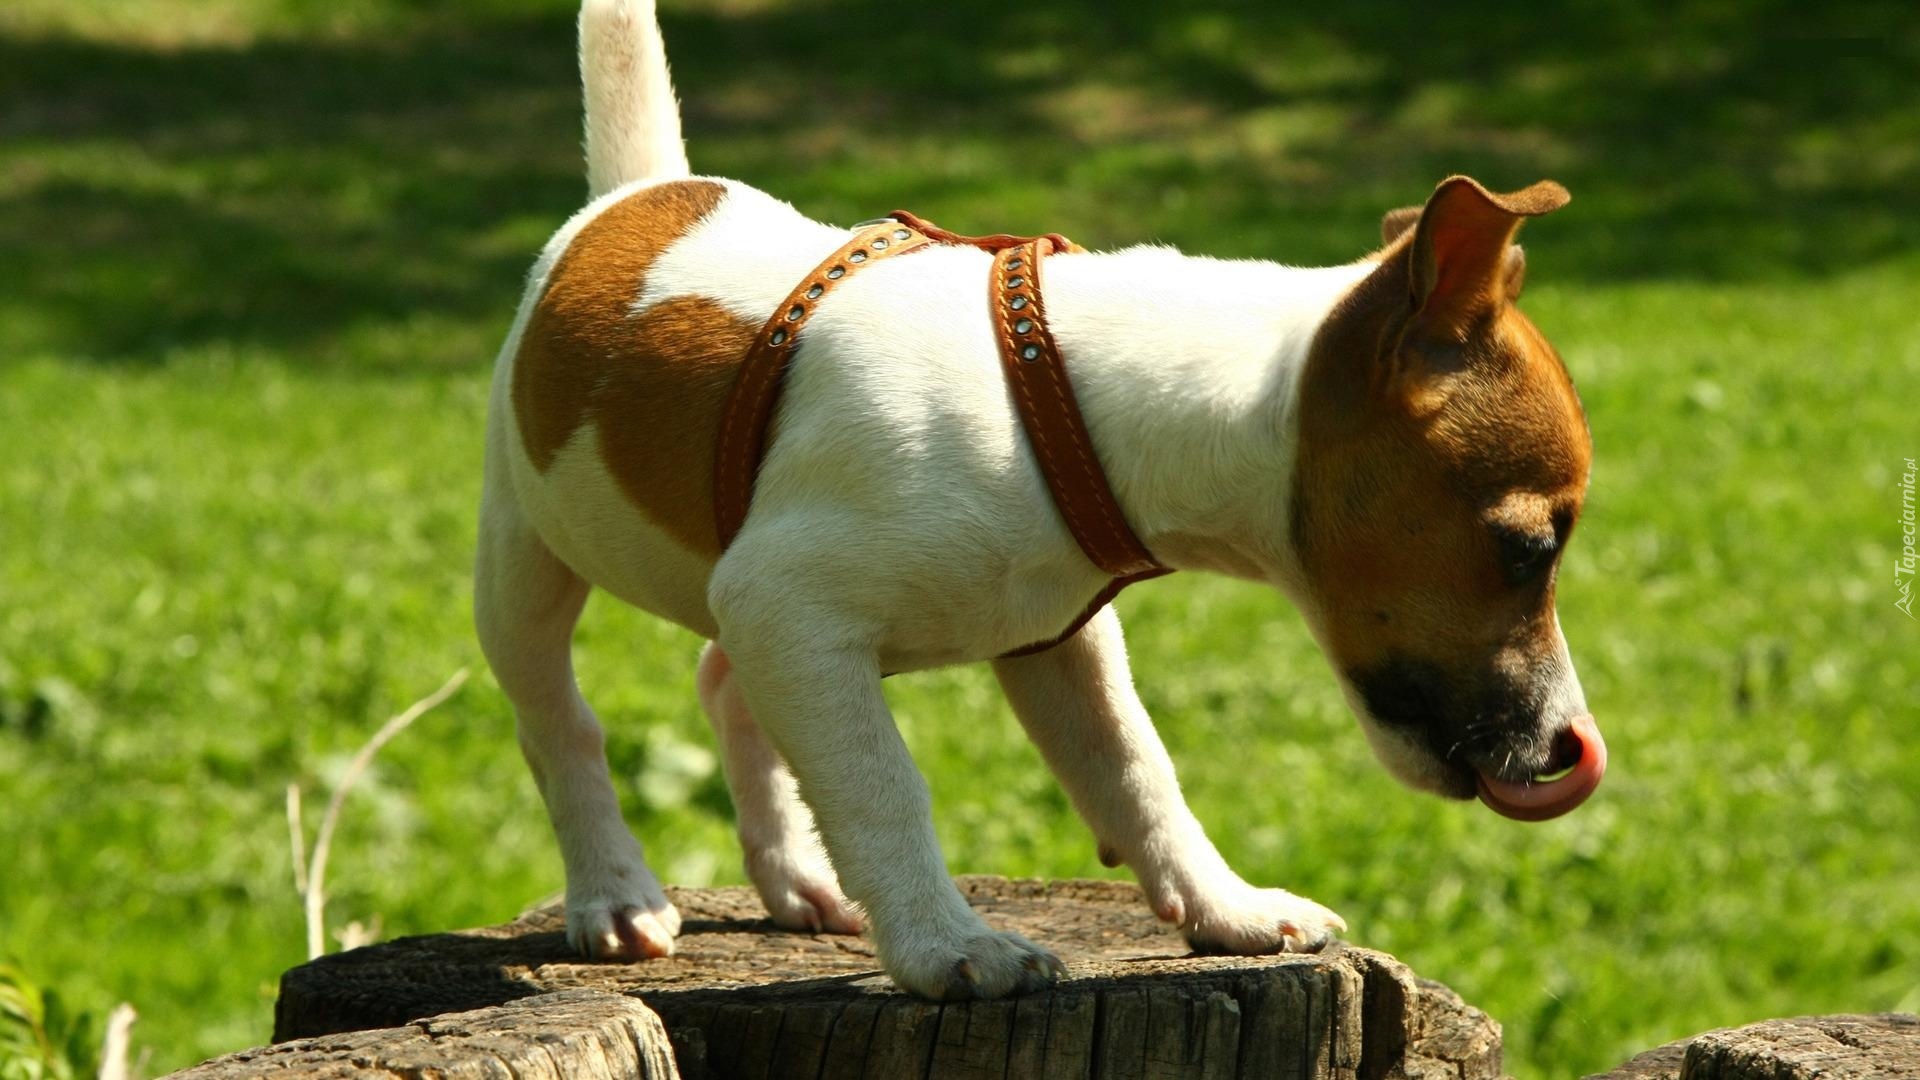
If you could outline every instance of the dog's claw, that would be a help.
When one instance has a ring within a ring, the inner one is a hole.
[[[1063,962],[1051,954],[1036,954],[1027,957],[1024,966],[1050,983],[1059,981],[1067,975],[1067,970]]]
[[[1345,926],[1343,919],[1315,902],[1278,889],[1256,889],[1240,884],[1223,893],[1196,899],[1191,923],[1181,923],[1191,944],[1198,950],[1245,955],[1316,952],[1326,947]]]
[[[991,932],[960,939],[946,948],[924,952],[906,959],[881,953],[889,973],[903,990],[936,1000],[993,999],[1045,989],[1065,975],[1065,966],[1052,954],[1016,934]]]
[[[1280,936],[1278,951],[1284,953],[1316,952],[1326,947],[1333,939],[1336,923],[1343,930],[1344,926],[1335,916],[1324,925],[1314,926],[1290,919],[1280,920],[1277,928]]]
[[[817,848],[796,850],[768,849],[750,852],[745,867],[773,921],[783,929],[817,934],[824,933],[856,935],[864,930],[864,921],[841,890],[823,854]]]
[[[568,904],[568,937],[577,950],[592,960],[607,962],[636,961],[672,956],[680,921],[677,910],[662,896],[657,906],[630,904],[615,906],[581,901]]]
[[[667,929],[640,907],[628,906],[617,911],[613,924],[619,946],[616,956],[653,959],[673,955],[674,939],[663,932]]]

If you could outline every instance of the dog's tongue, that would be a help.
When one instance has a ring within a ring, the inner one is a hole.
[[[1543,821],[1565,814],[1584,802],[1599,784],[1607,765],[1607,750],[1593,717],[1584,713],[1574,719],[1568,731],[1560,738],[1577,743],[1578,758],[1564,775],[1549,781],[1509,781],[1480,774],[1478,779],[1479,797],[1489,807],[1503,816],[1522,821]]]

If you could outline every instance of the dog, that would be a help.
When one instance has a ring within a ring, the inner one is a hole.
[[[777,925],[807,932],[870,933],[882,966],[901,989],[933,999],[991,998],[1047,986],[1065,970],[1044,948],[984,924],[949,879],[930,819],[929,794],[882,700],[882,675],[989,659],[1013,709],[1096,837],[1103,860],[1132,867],[1154,912],[1200,949],[1246,954],[1320,949],[1346,926],[1329,908],[1281,889],[1255,887],[1228,866],[1184,801],[1172,765],[1132,684],[1118,616],[1098,598],[1113,576],[1090,561],[1056,504],[998,356],[985,280],[997,256],[983,244],[938,243],[864,269],[808,311],[737,536],[714,524],[715,432],[745,354],[785,296],[850,236],[740,182],[692,176],[651,0],[585,0],[579,22],[590,202],[558,231],[538,258],[495,370],[487,434],[474,601],[479,640],[505,695],[565,860],[568,940],[592,959],[634,960],[671,954],[680,920],[622,818],[603,752],[603,732],[572,677],[569,637],[591,587],[704,635],[697,693],[717,735],[749,876]],[[1297,604],[1329,659],[1377,756],[1405,785],[1529,820],[1564,814],[1594,790],[1606,762],[1554,609],[1554,573],[1584,501],[1592,449],[1582,407],[1559,355],[1517,307],[1525,272],[1515,230],[1569,198],[1551,181],[1505,196],[1454,176],[1420,206],[1385,214],[1381,247],[1345,265],[1314,269],[1186,256],[1163,247],[1052,255],[1044,288],[1046,316],[1114,505],[1159,565],[1270,583]]]

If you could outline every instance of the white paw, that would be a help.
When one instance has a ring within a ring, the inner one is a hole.
[[[1067,974],[1064,966],[1054,955],[1017,934],[991,931],[981,925],[981,933],[936,946],[921,942],[902,950],[881,949],[881,961],[896,984],[912,994],[936,1000],[992,999],[1046,988]]]
[[[747,850],[746,871],[775,925],[784,930],[797,930],[812,934],[858,934],[868,926],[840,888],[840,881],[817,841],[804,844]]]
[[[1347,927],[1340,915],[1313,901],[1278,888],[1260,889],[1240,882],[1216,893],[1194,897],[1178,922],[1186,938],[1196,950],[1251,955],[1281,952],[1317,952]]]
[[[619,891],[569,888],[566,904],[568,942],[583,955],[598,961],[630,961],[671,956],[681,923],[680,916],[650,872],[645,879]]]

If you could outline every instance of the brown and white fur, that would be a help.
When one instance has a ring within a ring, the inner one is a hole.
[[[1059,632],[1105,582],[1061,524],[1008,397],[986,311],[987,254],[953,246],[874,264],[830,295],[807,326],[743,531],[723,553],[715,542],[708,494],[719,404],[750,336],[790,289],[847,235],[739,182],[690,178],[661,42],[649,0],[586,0],[580,22],[591,200],[545,247],[498,360],[488,424],[475,612],[485,654],[517,713],[521,740],[565,857],[569,940],[593,958],[644,958],[670,953],[679,920],[621,817],[595,717],[572,677],[569,636],[592,586],[709,638],[697,684],[723,753],[749,874],[776,922],[798,930],[872,933],[885,969],[902,988],[929,997],[1005,995],[1055,978],[1060,962],[1023,938],[989,929],[951,884],[931,823],[928,793],[881,696],[881,673],[984,660]],[[1586,709],[1552,608],[1552,566],[1582,499],[1590,450],[1581,411],[1558,357],[1518,310],[1520,213],[1468,180],[1451,180],[1419,211],[1390,214],[1384,250],[1323,270],[1191,257],[1161,247],[1057,256],[1047,263],[1046,306],[1110,484],[1139,536],[1165,564],[1271,583],[1296,601],[1326,648],[1381,759],[1408,784],[1470,798],[1481,775],[1519,782],[1551,765],[1555,736]],[[1183,800],[1171,762],[1132,686],[1119,620],[1110,608],[1053,650],[992,663],[1010,702],[1111,861],[1131,865],[1155,911],[1199,946],[1245,953],[1318,948],[1344,925],[1332,911],[1281,889],[1252,886],[1227,865]]]

